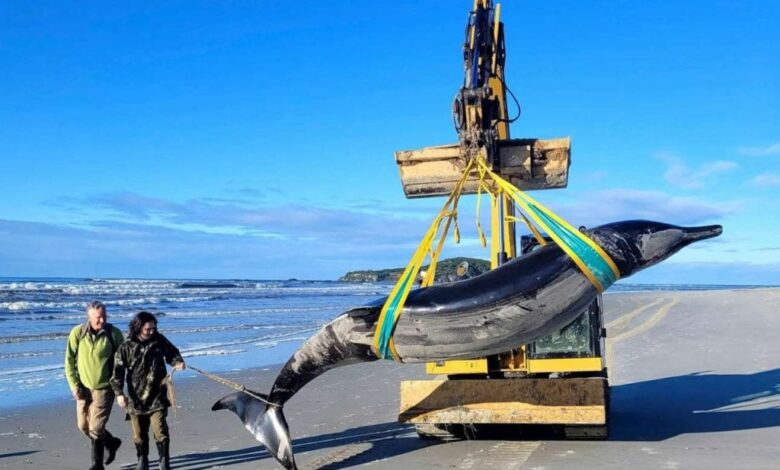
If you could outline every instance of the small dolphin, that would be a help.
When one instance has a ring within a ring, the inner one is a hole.
[[[395,349],[402,360],[409,363],[480,357],[504,352],[550,334],[574,320],[599,293],[569,257],[557,246],[549,244],[477,277],[448,284],[415,290],[410,293],[394,331]],[[243,392],[227,395],[213,405],[212,410],[228,409],[236,413],[247,428],[287,470],[297,470],[287,424],[282,411],[283,405],[307,383],[330,369],[350,364],[379,360],[371,347],[376,323],[386,298],[381,298],[369,305],[352,309],[340,315],[304,342],[283,367],[276,379],[269,395],[255,394],[271,404],[267,404]],[[636,220],[613,223],[586,230],[586,234],[610,256],[623,278],[662,261],[691,243],[721,235],[722,227],[718,225],[687,228],[656,222]]]

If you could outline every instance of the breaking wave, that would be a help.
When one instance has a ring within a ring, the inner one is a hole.
[[[52,356],[60,353],[59,352],[49,351],[42,351],[40,352],[30,352],[8,353],[0,353],[0,360],[5,359],[9,359],[28,358],[37,357]]]
[[[37,372],[43,372],[64,369],[64,364],[52,364],[48,365],[45,365],[33,367],[21,368],[4,370],[0,370],[0,377],[15,376],[15,375],[26,374]]]
[[[69,332],[84,321],[86,305],[93,300],[100,300],[108,306],[109,321],[125,333],[130,318],[142,308],[161,317],[160,329],[180,350],[185,357],[193,358],[199,367],[216,372],[246,368],[248,363],[261,367],[284,362],[292,349],[335,316],[354,306],[363,305],[368,296],[387,295],[391,287],[377,284],[351,284],[328,281],[226,279],[222,280],[182,279],[171,280],[83,278],[0,279],[0,369],[0,388],[3,394],[0,410],[22,403],[39,403],[47,400],[68,398],[68,390],[64,383],[64,349]],[[251,354],[262,349],[264,354]]]
[[[212,301],[222,299],[222,296],[182,296],[178,297],[153,297],[130,299],[107,300],[102,302],[107,306],[122,306],[151,305],[177,303]],[[84,301],[52,302],[42,301],[15,301],[11,302],[0,302],[0,309],[3,309],[14,312],[25,311],[65,309],[84,309],[88,302]]]
[[[212,356],[219,355],[219,356],[236,354],[246,352],[246,349],[235,349],[231,350],[225,349],[216,349],[214,350],[196,351],[184,353],[181,355],[185,358],[197,357],[202,356]]]
[[[230,282],[185,282],[177,285],[176,288],[181,289],[223,289],[221,288],[229,289],[245,287],[239,284]]]

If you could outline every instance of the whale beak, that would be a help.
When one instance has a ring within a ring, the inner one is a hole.
[[[690,243],[719,236],[722,232],[722,225],[708,225],[710,226],[692,227],[686,227],[685,230],[684,240]]]

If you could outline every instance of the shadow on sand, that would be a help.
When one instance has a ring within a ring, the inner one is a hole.
[[[0,454],[0,459],[14,457],[18,457],[33,454],[41,451],[37,450],[33,450],[31,451],[22,451]]]
[[[780,369],[751,374],[722,375],[699,373],[620,385],[612,387],[610,437],[611,441],[662,441],[682,434],[719,432],[780,426]],[[297,454],[314,450],[334,448],[333,452],[316,461],[314,467],[323,470],[333,470],[357,465],[408,453],[440,442],[420,439],[411,425],[388,422],[349,429],[341,432],[296,439],[293,444]],[[224,466],[272,458],[260,445],[231,451],[192,453],[172,457],[172,467],[187,470],[203,470],[217,466]],[[496,439],[518,439],[529,440],[562,438],[561,434],[546,427],[530,426],[492,426],[479,432],[479,438]],[[134,468],[126,465],[123,469]]]
[[[435,444],[436,442],[422,440],[418,438],[413,426],[391,422],[348,429],[341,432],[295,439],[293,443],[296,455],[314,450],[331,448],[335,451],[317,460],[314,467],[320,470],[332,470],[366,463],[406,453]],[[259,445],[236,450],[198,453],[192,453],[171,457],[171,466],[178,469],[189,470],[202,470],[220,466],[225,466],[273,458]],[[122,466],[122,470],[133,469],[134,465]],[[156,455],[151,451],[150,462],[155,460]],[[348,446],[340,451],[336,448]]]
[[[620,385],[612,387],[610,440],[625,441],[659,441],[683,434],[718,432],[772,427],[780,425],[780,368],[757,373],[725,375],[698,373]]]

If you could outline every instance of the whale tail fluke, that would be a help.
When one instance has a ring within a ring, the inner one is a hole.
[[[281,465],[288,470],[297,470],[292,449],[288,426],[281,406],[268,405],[254,397],[243,392],[237,392],[226,396],[217,401],[212,407],[213,411],[224,409],[232,411],[236,414],[245,426],[254,436]],[[267,395],[251,392],[267,400]]]

